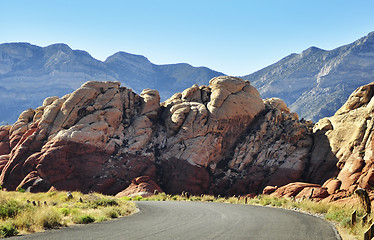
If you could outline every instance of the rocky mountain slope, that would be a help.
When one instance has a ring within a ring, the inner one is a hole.
[[[283,99],[289,105],[291,110],[300,114],[300,117],[313,120],[315,122],[324,117],[332,116],[344,103],[352,92],[358,87],[374,81],[374,31],[366,36],[350,44],[328,51],[313,47],[306,50],[299,54],[292,54],[284,58],[278,62],[252,74],[243,77],[243,79],[249,80],[259,91],[263,98],[276,97]]]
[[[176,92],[181,91],[195,83],[205,84],[212,78],[222,74],[204,67],[193,67],[187,64],[154,65],[148,59],[142,56],[134,55],[123,52],[119,52],[109,57],[103,62],[94,59],[86,52],[78,50],[73,50],[65,44],[56,44],[45,47],[40,47],[25,43],[0,44],[0,122],[14,123],[21,112],[29,108],[35,108],[40,105],[47,96],[57,96],[61,97],[75,90],[87,81],[117,81],[139,93],[146,87],[158,89],[163,100],[169,97]]]

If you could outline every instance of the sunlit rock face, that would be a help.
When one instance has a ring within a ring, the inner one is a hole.
[[[374,185],[373,164],[373,122],[374,102],[373,98],[374,92],[374,83],[360,87],[353,92],[345,104],[331,117],[323,119],[316,124],[313,131],[323,133],[330,149],[323,157],[326,163],[332,160],[336,162],[337,173],[334,177],[340,181],[339,185],[336,189],[346,190],[352,193],[357,187],[370,188]],[[313,178],[321,178],[317,176]],[[329,172],[332,172],[330,168]]]
[[[235,77],[222,76],[211,79],[208,86],[195,85],[161,103],[158,91],[145,88],[139,95],[115,82],[87,82],[75,91],[60,98],[51,96],[45,100],[42,106],[24,111],[13,126],[3,126],[0,131],[2,151],[0,161],[2,168],[0,179],[3,187],[9,190],[20,188],[36,191],[47,191],[51,188],[61,190],[79,190],[85,192],[94,191],[110,194],[116,194],[129,186],[132,180],[140,176],[145,176],[155,182],[167,193],[179,193],[186,191],[196,194],[205,193],[230,195],[261,191],[263,187],[270,184],[283,185],[290,182],[304,180],[306,169],[317,166],[311,164],[310,158],[313,142],[311,122],[299,121],[297,113],[291,113],[285,102],[276,98],[262,100],[258,92],[249,82]]]

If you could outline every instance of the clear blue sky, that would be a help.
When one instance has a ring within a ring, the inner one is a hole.
[[[370,0],[270,0],[216,1],[192,0],[184,1],[172,0],[135,0],[129,1],[99,0],[82,1],[76,0],[1,0],[0,5],[0,43],[11,42],[29,42],[36,45],[45,46],[55,43],[67,43],[71,48],[88,51],[93,57],[103,60],[118,51],[122,51],[146,56],[153,63],[160,64],[186,62],[194,66],[206,66],[230,75],[246,75],[269,65],[292,53],[298,53],[313,45],[327,50],[352,42],[374,30],[374,1]]]

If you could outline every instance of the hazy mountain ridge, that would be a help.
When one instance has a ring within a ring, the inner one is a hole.
[[[108,57],[104,62],[95,59],[87,52],[79,50],[72,50],[67,44],[56,44],[45,47],[40,47],[25,43],[6,43],[0,45],[0,123],[13,123],[24,109],[38,107],[47,96],[57,96],[61,97],[77,88],[87,81],[120,81],[123,85],[139,93],[145,88],[156,89],[160,92],[161,101],[165,100],[173,94],[190,87],[194,84],[207,85],[209,80],[216,76],[225,74],[203,67],[194,67],[185,63],[162,65],[153,64],[144,56],[131,54],[124,52],[118,52]],[[374,81],[374,31],[366,36],[350,44],[328,51],[315,47],[311,47],[298,54],[294,53],[263,69],[242,78],[250,81],[259,91],[262,98],[278,97],[282,99],[290,106],[291,110],[298,113],[302,118],[311,119],[315,122],[324,117],[332,116],[337,109],[346,101],[350,93],[358,87]]]
[[[87,81],[119,81],[125,86],[139,93],[145,88],[159,89],[163,101],[174,93],[183,90],[196,82],[200,84],[207,84],[212,77],[224,74],[206,68],[196,67],[186,64],[156,65],[143,56],[120,52],[116,53],[109,57],[103,62],[93,58],[89,53],[81,50],[72,50],[67,44],[55,44],[45,47],[41,47],[26,43],[5,43],[0,45],[0,123],[13,123],[22,111],[28,108],[34,108],[40,105],[47,96],[57,96],[61,97],[77,88]]]
[[[252,74],[244,76],[243,78],[250,81],[259,91],[263,98],[278,97],[282,99],[290,106],[291,110],[300,114],[300,116],[315,121],[323,117],[332,116],[337,109],[346,101],[350,93],[360,86],[374,81],[374,31],[366,36],[350,44],[329,51],[320,49],[315,47],[308,48],[299,54],[292,54],[269,66]]]

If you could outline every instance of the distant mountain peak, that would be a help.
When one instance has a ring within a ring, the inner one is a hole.
[[[350,93],[360,86],[374,81],[374,31],[352,43],[328,51],[313,46],[296,55],[290,55],[271,65],[261,70],[249,75],[243,77],[251,82],[259,91],[263,98],[277,97],[282,99],[290,106],[291,110],[297,112],[301,117],[317,121],[321,118],[331,116],[347,99]]]
[[[108,57],[104,62],[108,63],[113,61],[114,60],[121,61],[125,60],[126,61],[138,61],[151,62],[146,57],[142,55],[138,55],[125,52],[121,51],[120,51]]]

